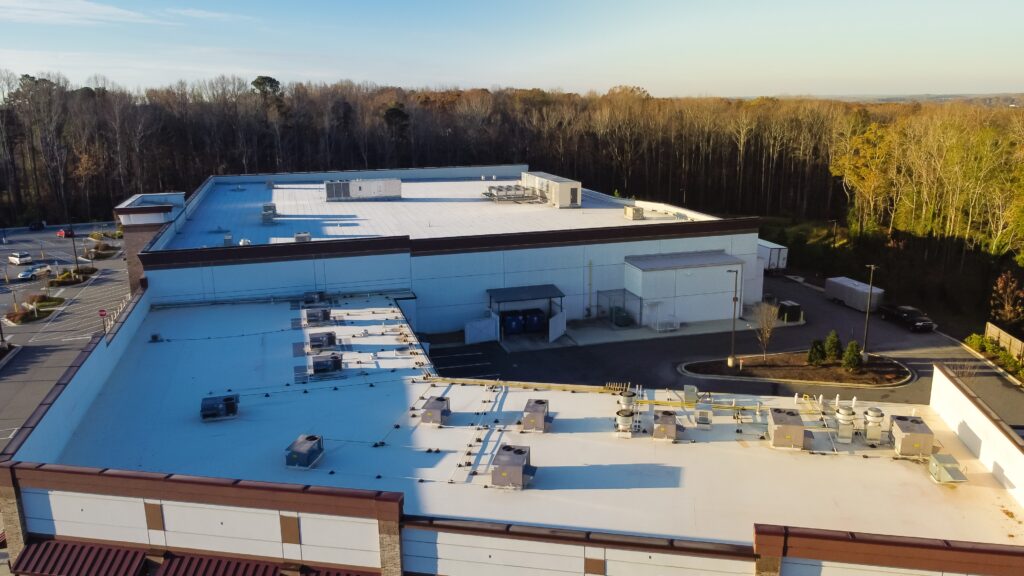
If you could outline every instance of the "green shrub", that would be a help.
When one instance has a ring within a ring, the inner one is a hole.
[[[820,366],[825,362],[826,356],[826,352],[823,343],[819,340],[813,340],[807,355],[807,364],[814,366]]]
[[[1021,367],[1020,363],[1012,354],[1005,350],[1001,350],[997,353],[996,360],[1007,372],[1016,373],[1020,371]]]
[[[999,343],[996,339],[989,337],[984,337],[984,351],[989,353],[996,354],[1002,349]]]
[[[103,239],[104,237],[104,233],[100,232],[91,232],[88,237],[94,240],[98,241]]]
[[[966,337],[964,341],[967,346],[976,351],[981,352],[985,351],[985,340],[983,335],[974,333]]]
[[[829,362],[837,362],[841,359],[842,351],[842,344],[836,330],[831,330],[827,335],[823,345],[825,360]]]
[[[842,360],[842,366],[846,369],[852,372],[858,372],[863,366],[863,360],[861,356],[861,348],[855,340],[848,343],[845,349]]]

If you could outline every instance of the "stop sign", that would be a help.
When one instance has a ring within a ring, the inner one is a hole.
[[[107,310],[103,309],[101,309],[98,311],[99,317],[103,318],[107,316]]]

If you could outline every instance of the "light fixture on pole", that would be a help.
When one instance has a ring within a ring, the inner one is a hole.
[[[730,353],[727,359],[727,366],[731,368],[735,366],[735,341],[736,325],[738,298],[738,278],[739,270],[730,269],[726,271],[734,275],[734,291],[733,298],[732,325],[730,341]]]
[[[865,319],[863,340],[862,351],[861,350],[862,357],[865,362],[868,360],[868,342],[871,308],[873,292],[873,276],[878,266],[873,264],[865,265],[870,270],[869,275],[869,279],[867,300],[867,304],[865,312]]]

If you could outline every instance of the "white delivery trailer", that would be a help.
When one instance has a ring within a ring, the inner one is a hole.
[[[758,259],[761,261],[764,273],[780,273],[787,268],[788,252],[788,248],[762,239],[758,239]]]
[[[868,302],[869,288],[868,284],[845,277],[834,277],[826,279],[825,286],[825,293],[827,298],[860,311],[866,311],[869,306]],[[873,313],[884,299],[884,290],[874,285],[870,290],[870,308]]]

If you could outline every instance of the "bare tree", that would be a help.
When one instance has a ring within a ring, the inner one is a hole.
[[[774,331],[778,323],[778,317],[779,309],[777,305],[762,302],[755,305],[752,318],[755,324],[752,328],[759,343],[762,349],[762,357],[766,361],[768,347]]]

